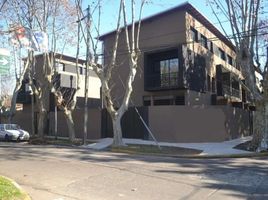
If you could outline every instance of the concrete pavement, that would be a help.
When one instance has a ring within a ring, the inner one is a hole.
[[[175,143],[159,142],[160,147],[161,146],[168,146],[179,147],[190,148],[200,150],[202,150],[202,153],[200,155],[214,156],[223,155],[249,154],[252,154],[252,152],[234,149],[233,147],[234,147],[239,144],[243,143],[252,139],[252,138],[253,137],[249,136],[248,137],[244,137],[228,141],[221,142],[207,143]],[[98,150],[104,149],[112,145],[113,140],[111,139],[113,138],[105,138],[99,140],[95,143],[87,145],[87,148]],[[138,139],[123,139],[126,144],[140,144],[149,145],[153,145],[156,143],[153,141],[144,140]]]

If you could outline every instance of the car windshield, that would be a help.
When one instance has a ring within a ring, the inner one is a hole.
[[[17,130],[21,128],[16,124],[6,124],[5,129],[8,130]]]

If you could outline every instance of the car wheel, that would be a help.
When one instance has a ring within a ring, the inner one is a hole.
[[[9,141],[9,137],[6,133],[5,137],[5,141]]]
[[[20,137],[18,137],[16,141],[19,142],[21,141]]]

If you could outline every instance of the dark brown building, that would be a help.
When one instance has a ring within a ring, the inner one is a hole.
[[[142,107],[145,120],[159,140],[174,142],[194,142],[221,141],[243,135],[248,135],[250,131],[250,111],[242,108],[247,108],[247,96],[239,81],[244,79],[235,61],[236,55],[234,46],[224,35],[195,8],[190,3],[185,3],[179,6],[153,16],[143,19],[141,24],[140,41],[141,56],[139,60],[139,68],[134,82],[132,98],[135,106]],[[120,34],[117,62],[118,66],[116,73],[124,80],[128,73],[128,62],[125,57],[126,53],[124,34]],[[127,129],[129,121],[123,120],[123,133],[127,137],[149,138],[147,132],[139,125],[133,125],[131,130]],[[99,37],[103,41],[104,53],[104,65],[109,62],[111,50],[113,45],[115,32],[111,32]],[[121,81],[117,77],[112,95],[120,101],[122,96],[123,87]],[[105,137],[110,130],[104,121],[105,127],[103,133]]]

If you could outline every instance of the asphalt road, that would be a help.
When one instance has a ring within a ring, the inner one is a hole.
[[[113,153],[74,148],[62,148],[50,146],[33,146],[21,143],[0,143],[0,174],[12,178],[22,186],[34,200],[116,200],[120,199],[135,200],[152,200],[219,199],[268,199],[268,158],[210,159],[184,159],[161,157],[139,156]]]

